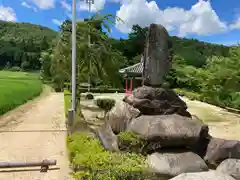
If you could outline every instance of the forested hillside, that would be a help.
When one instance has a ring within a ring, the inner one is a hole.
[[[202,67],[206,64],[206,60],[210,57],[214,56],[229,57],[229,47],[226,46],[202,42],[196,39],[191,39],[181,38],[174,36],[169,38],[173,45],[173,50],[175,57],[175,61],[180,61],[185,64],[190,65],[198,68]],[[114,39],[111,39],[113,47],[123,53],[123,55],[129,59],[128,64],[129,66],[140,61],[138,55],[143,53],[144,49],[144,45],[146,37],[147,32],[147,28],[142,28],[136,24],[132,29],[132,32],[128,34],[128,39],[122,39],[118,40]]]
[[[48,28],[39,25],[35,25],[27,23],[17,23],[2,21],[0,21],[0,68],[12,68],[16,69],[20,68],[26,70],[40,70],[41,64],[39,60],[41,52],[47,50],[51,45],[52,41],[56,38],[57,34],[56,32]]]

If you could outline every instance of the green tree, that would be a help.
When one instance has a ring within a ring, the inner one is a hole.
[[[240,98],[239,94],[240,90],[240,68],[239,70],[240,64],[239,58],[240,56],[240,48],[238,47],[233,47],[230,51],[230,57],[213,57],[208,59],[206,67],[206,71],[208,75],[204,81],[202,82],[203,86],[202,92],[204,96],[206,101],[211,102],[211,103],[223,106],[229,106],[237,108],[240,108]]]
[[[51,79],[51,64],[53,55],[52,55],[50,50],[46,52],[42,52],[41,55],[40,59],[41,65],[41,70],[40,72],[42,73],[40,73],[43,79],[49,79],[47,80]]]
[[[109,83],[116,87],[119,83],[118,70],[120,62],[125,60],[121,53],[113,50],[111,44],[109,43],[107,34],[103,33],[97,29],[94,22],[96,22],[95,19],[77,23],[77,66],[78,82],[86,81],[90,75],[94,79],[102,79],[105,83]],[[55,72],[52,74],[61,74],[70,82],[71,62],[71,48],[70,50],[71,45],[69,40],[71,34],[69,33],[71,24],[68,20],[68,22],[64,22],[60,28],[61,31],[58,43],[54,52],[53,68]],[[97,22],[104,22],[107,16],[98,16]],[[89,35],[93,41],[90,47],[88,41]]]

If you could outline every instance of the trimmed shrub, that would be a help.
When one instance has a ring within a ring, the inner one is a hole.
[[[108,98],[98,98],[95,102],[98,107],[104,110],[105,114],[105,116],[107,112],[111,110],[114,106],[116,102],[114,99]]]
[[[16,72],[21,71],[21,68],[17,66],[14,66],[8,69],[10,71]]]
[[[201,95],[197,93],[192,92],[182,89],[175,89],[175,93],[176,92],[181,96],[185,96],[189,99],[192,100],[196,100],[201,101],[202,99]]]
[[[87,94],[86,95],[85,99],[90,100],[94,99],[94,98],[93,94],[89,93]]]
[[[115,92],[120,93],[125,93],[125,90],[123,89],[109,88],[92,88],[90,89],[91,93],[117,93]],[[80,93],[84,93],[88,92],[88,89],[86,88],[78,88],[78,92]]]

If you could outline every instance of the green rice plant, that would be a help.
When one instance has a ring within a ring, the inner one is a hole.
[[[1,115],[13,109],[18,106],[23,104],[37,96],[42,92],[42,88],[43,88],[41,80],[39,78],[38,74],[33,73],[17,72],[4,71],[0,71],[0,115]]]

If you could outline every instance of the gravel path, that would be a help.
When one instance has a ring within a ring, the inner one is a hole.
[[[0,149],[0,161],[24,162],[35,161],[41,161],[44,159],[57,159],[57,166],[45,173],[41,173],[38,168],[0,169],[0,180],[69,180],[72,178],[69,174],[70,170],[69,168],[66,147],[66,136],[67,134],[65,125],[64,108],[64,101],[62,93],[54,93],[50,93],[16,109],[0,119],[0,122],[7,126],[0,128],[0,140],[1,144]],[[51,130],[49,133],[45,131]]]
[[[216,137],[233,140],[240,140],[240,115],[229,112],[226,110],[216,106],[208,104],[204,102],[196,101],[192,101],[186,98],[182,99],[187,103],[189,112],[192,114],[196,115],[206,123],[209,125],[210,133],[212,135]]]

